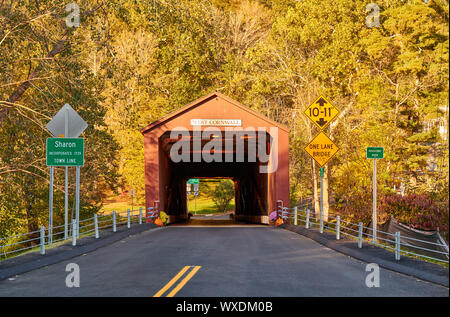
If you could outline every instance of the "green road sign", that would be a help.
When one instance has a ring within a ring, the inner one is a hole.
[[[382,147],[368,147],[366,150],[366,158],[371,159],[383,159],[384,157],[384,148]]]
[[[47,147],[46,156],[47,166],[84,166],[84,138],[47,138]]]
[[[189,179],[187,182],[187,184],[199,184],[199,179],[194,179],[196,178],[192,179]]]

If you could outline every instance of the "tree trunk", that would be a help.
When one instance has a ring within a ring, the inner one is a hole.
[[[314,208],[313,217],[316,217],[317,214],[320,210],[320,205],[317,180],[317,175],[315,166],[315,162],[312,158],[311,160],[312,161],[312,165],[313,185],[313,198]]]
[[[27,216],[27,228],[28,232],[32,232],[37,231],[39,226],[37,222],[36,216],[33,212],[33,210],[35,199],[35,194],[33,193],[34,187],[34,182],[33,178],[27,174],[24,178],[24,181],[22,185],[23,189],[25,203],[25,207]],[[40,233],[36,232],[27,237],[27,239],[34,239],[39,237]],[[33,240],[29,242],[30,246],[33,246],[40,243],[38,240]]]
[[[329,169],[327,164],[324,168],[323,190],[323,217],[324,221],[328,221],[329,205],[329,180],[328,173]]]

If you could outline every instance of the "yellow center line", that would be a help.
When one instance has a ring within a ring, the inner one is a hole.
[[[202,266],[195,266],[193,270],[176,286],[167,296],[168,297],[172,297],[188,282],[196,273],[201,267]]]
[[[152,297],[159,297],[165,292],[181,277],[190,267],[191,266],[186,266],[173,278],[160,290]]]

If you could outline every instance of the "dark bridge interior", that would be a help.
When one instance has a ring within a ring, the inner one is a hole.
[[[160,171],[160,197],[163,201],[167,214],[180,220],[187,219],[186,181],[191,178],[231,178],[235,184],[235,213],[236,219],[248,220],[250,216],[267,216],[267,190],[268,174],[260,173],[259,168],[262,164],[257,154],[255,162],[252,162],[248,155],[249,145],[249,138],[253,142],[257,142],[257,136],[249,136],[244,133],[235,135],[232,140],[227,140],[233,142],[233,157],[232,162],[225,162],[225,141],[224,132],[220,135],[214,135],[214,140],[218,142],[222,141],[221,158],[221,162],[205,162],[202,157],[201,162],[193,162],[193,136],[192,131],[188,140],[180,141],[181,136],[177,139],[171,139],[169,131],[161,136],[159,141]],[[189,162],[174,162],[170,156],[172,146],[176,142],[190,142],[190,157]],[[244,145],[245,153],[243,162],[237,162],[236,149],[236,141],[238,137]],[[266,133],[266,154],[269,153],[270,136]],[[201,139],[201,148],[212,139]]]

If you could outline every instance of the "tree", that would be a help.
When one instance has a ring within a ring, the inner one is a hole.
[[[207,195],[211,198],[214,203],[216,207],[218,212],[224,212],[228,211],[228,206],[229,208],[230,203],[234,197],[234,184],[232,180],[226,179],[221,179],[218,184],[213,188],[212,186],[207,188]]]
[[[115,160],[117,145],[111,136],[104,122],[105,109],[99,104],[99,93],[102,85],[96,81],[86,64],[82,52],[86,51],[87,39],[93,34],[88,31],[92,14],[100,7],[88,1],[78,2],[83,9],[80,28],[70,28],[65,22],[66,15],[65,4],[60,1],[49,1],[18,1],[2,2],[0,9],[2,24],[0,28],[0,194],[0,219],[7,219],[9,224],[0,226],[0,235],[36,231],[42,225],[47,226],[49,173],[45,163],[45,139],[51,135],[45,128],[45,124],[52,118],[63,104],[68,103],[90,124],[83,135],[86,147],[85,166],[81,169],[80,210],[81,218],[91,215],[100,208],[106,189],[114,190],[117,182],[117,166]],[[63,219],[63,198],[64,176],[57,167],[55,171],[54,218],[54,225],[60,225]],[[74,170],[71,170],[70,179],[74,179]],[[69,189],[73,193],[73,182]]]

